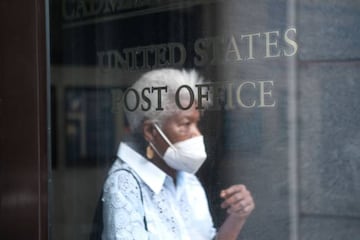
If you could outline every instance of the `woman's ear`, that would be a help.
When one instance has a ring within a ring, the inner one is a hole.
[[[153,122],[149,120],[145,120],[143,124],[143,131],[144,139],[148,142],[152,142],[156,133],[155,129],[153,125]]]

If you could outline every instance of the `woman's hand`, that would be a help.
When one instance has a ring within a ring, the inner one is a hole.
[[[224,199],[224,200],[221,205],[222,209],[227,209],[228,214],[241,219],[246,219],[251,213],[254,209],[255,208],[255,204],[251,195],[251,194],[244,185],[238,184],[240,185],[234,185],[228,188],[221,191],[220,196],[220,197]]]
[[[250,192],[246,188],[244,185],[234,185],[220,192],[220,197],[224,199],[221,205],[222,208],[227,209],[228,215],[224,222],[219,229],[217,233],[216,240],[235,240],[238,236],[245,223],[247,218],[251,213],[255,207],[253,199]]]

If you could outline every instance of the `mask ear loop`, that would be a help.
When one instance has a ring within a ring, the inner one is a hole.
[[[154,126],[161,136],[166,142],[169,146],[170,147],[174,149],[175,151],[176,149],[174,146],[169,140],[157,124],[158,123],[153,123]]]
[[[162,158],[163,157],[159,152],[152,142],[149,142],[149,144],[156,153],[158,156]]]

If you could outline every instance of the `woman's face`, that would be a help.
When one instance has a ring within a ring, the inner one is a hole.
[[[198,127],[198,123],[200,119],[200,115],[199,111],[195,108],[194,104],[189,110],[180,111],[166,119],[163,124],[161,128],[164,133],[171,143],[175,143],[189,139],[193,137],[200,136],[201,133]],[[164,154],[169,145],[166,142],[158,132],[155,133],[154,138],[153,144],[157,147],[161,154]]]

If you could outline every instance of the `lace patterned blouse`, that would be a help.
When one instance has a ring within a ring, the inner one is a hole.
[[[178,173],[176,187],[171,178],[161,170],[125,144],[121,142],[118,153],[118,157],[122,160],[116,160],[111,168],[103,190],[103,219],[104,227],[102,235],[102,240],[118,240],[122,239],[127,240],[143,240],[147,239],[152,240],[207,240],[212,239],[215,235],[215,231],[210,213],[209,214],[208,204],[204,190],[197,178],[194,175],[183,172]],[[130,173],[121,169],[132,171]],[[140,193],[139,184],[141,188]],[[142,193],[143,201],[141,199]]]

